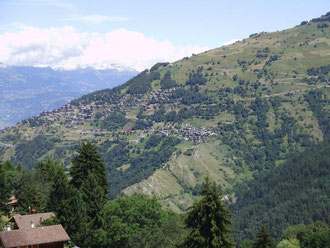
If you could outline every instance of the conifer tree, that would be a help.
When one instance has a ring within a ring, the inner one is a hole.
[[[88,247],[87,243],[87,239],[90,235],[89,231],[90,229],[89,218],[87,215],[87,210],[86,203],[83,201],[82,194],[78,189],[72,188],[71,191],[71,196],[67,202],[67,205],[65,209],[63,220],[64,220],[63,225],[65,229],[68,233],[71,239],[74,243],[80,247]]]
[[[18,205],[17,210],[21,213],[26,213],[26,214],[30,213],[31,209],[35,208],[35,211],[38,213],[44,212],[47,204],[45,195],[43,193],[40,185],[36,183],[32,183],[28,182],[24,183],[20,190],[18,191],[18,195],[20,200],[20,204]]]
[[[72,160],[72,166],[70,170],[70,173],[72,177],[71,183],[75,188],[79,189],[83,183],[86,179],[89,173],[93,174],[96,178],[96,180],[106,195],[108,191],[108,185],[105,164],[103,160],[97,151],[95,146],[89,142],[83,144],[78,150],[78,156]]]
[[[49,198],[48,205],[48,209],[51,211],[55,212],[57,216],[61,223],[65,222],[66,208],[68,204],[68,202],[71,196],[71,190],[67,176],[65,174],[63,167],[58,167],[54,175],[53,181],[51,182]]]
[[[15,167],[14,164],[10,161],[5,161],[3,164],[6,172],[9,186],[11,190],[11,193],[15,192],[22,178],[21,179],[23,172],[17,167],[19,166]]]
[[[4,165],[0,160],[0,211],[7,211],[8,209],[8,205],[5,203],[8,203],[10,198],[10,188],[9,186],[7,173]]]
[[[58,170],[63,169],[62,166],[59,161],[54,161],[53,159],[49,158],[44,162],[39,162],[35,168],[36,168],[39,173],[41,173],[42,176],[45,177],[46,181],[51,182],[53,182]]]
[[[209,178],[205,178],[205,183],[201,191],[202,198],[199,202],[194,203],[192,207],[188,208],[188,214],[185,220],[186,227],[191,229],[190,233],[179,247],[196,248],[202,247],[205,248],[222,248],[233,247],[233,243],[230,232],[229,226],[231,223],[229,219],[230,213],[225,207],[222,201],[221,196],[218,191],[215,182],[210,182]]]
[[[95,230],[101,226],[101,220],[100,213],[107,199],[108,185],[105,164],[103,160],[97,151],[95,146],[89,142],[82,145],[78,150],[78,156],[73,159],[71,168],[70,169],[70,175],[73,177],[70,183],[73,187],[73,194],[68,204],[70,208],[66,215],[66,224],[70,233],[74,235],[72,239],[79,247],[93,247],[90,230]],[[75,219],[71,217],[75,215]]]
[[[100,213],[103,208],[107,198],[101,186],[98,184],[97,179],[95,175],[91,173],[88,173],[86,180],[81,184],[80,190],[82,193],[82,198],[86,205],[87,216],[91,219],[91,223],[94,228],[99,227],[100,227],[101,223],[101,219]]]
[[[22,175],[16,190],[15,193],[17,193],[19,200],[19,204],[17,210],[22,213],[30,213],[31,208],[35,208],[37,212],[43,212],[47,210],[47,205],[49,194],[49,183],[45,177],[36,169],[33,169],[28,171],[22,171]]]
[[[257,233],[256,238],[253,245],[253,248],[268,248],[273,247],[273,241],[269,232],[266,226],[267,225],[262,225],[258,232]]]

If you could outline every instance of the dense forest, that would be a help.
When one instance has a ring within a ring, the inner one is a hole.
[[[252,238],[257,229],[260,224],[266,224],[277,240],[281,237],[282,230],[291,225],[303,223],[310,224],[320,220],[329,223],[330,201],[329,195],[330,191],[330,172],[329,168],[330,162],[330,141],[327,140],[315,146],[305,152],[295,156],[286,162],[267,172],[258,174],[253,181],[237,186],[235,192],[236,202],[229,207],[233,213],[233,219],[235,230],[234,235],[238,241],[247,238]]]

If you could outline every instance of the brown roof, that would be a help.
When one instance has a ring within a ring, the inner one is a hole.
[[[22,229],[7,231],[0,232],[0,238],[3,244],[4,248],[8,248],[15,247],[33,245],[50,243],[59,242],[64,242],[70,240],[69,236],[67,234],[61,225],[55,225],[51,226],[40,227],[27,229]]]
[[[13,217],[18,229],[26,229],[31,228],[31,223],[32,221],[35,226],[38,226],[40,222],[55,216],[54,213],[50,212],[49,213],[45,213],[26,215],[16,215]]]

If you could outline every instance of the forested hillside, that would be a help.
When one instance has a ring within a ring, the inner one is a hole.
[[[253,181],[239,185],[235,190],[236,194],[236,200],[230,207],[233,214],[233,219],[236,240],[242,241],[246,238],[252,239],[260,225],[266,224],[271,232],[277,239],[281,237],[282,231],[288,226],[302,223],[309,224],[319,221],[330,223],[329,215],[330,209],[330,172],[329,168],[330,162],[330,140],[325,141],[290,159],[286,162],[271,170],[255,177]]]
[[[27,168],[33,168],[38,161],[42,161],[50,157],[62,160],[68,170],[71,165],[70,161],[75,157],[75,151],[83,141],[89,141],[95,144],[105,161],[111,197],[115,198],[119,193],[132,194],[137,192],[157,196],[165,207],[181,212],[191,205],[196,197],[206,174],[214,180],[227,199],[232,200],[236,198],[234,188],[242,182],[253,180],[262,172],[267,172],[282,164],[294,154],[297,154],[322,141],[329,136],[329,99],[330,43],[329,14],[303,23],[293,28],[272,33],[260,32],[233,44],[215,49],[172,63],[159,63],[114,89],[102,90],[84,96],[56,110],[44,112],[38,116],[24,120],[15,126],[4,130],[0,135],[0,154],[3,160],[10,160]]]
[[[119,196],[113,201],[106,196],[109,192],[108,187],[105,164],[95,146],[87,142],[77,149],[77,154],[72,161],[72,166],[67,173],[60,162],[49,159],[40,163],[32,169],[26,169],[19,165],[15,166],[10,162],[0,163],[0,226],[8,225],[13,226],[8,217],[15,214],[28,214],[31,210],[35,213],[54,212],[56,217],[42,221],[41,225],[62,224],[71,238],[69,247],[76,245],[80,247],[127,247],[173,248],[194,247],[235,247],[250,248],[269,247],[286,248],[322,248],[330,246],[329,205],[329,141],[325,141],[307,151],[295,156],[285,163],[257,178],[252,182],[243,184],[236,190],[237,200],[230,206],[232,213],[227,210],[225,197],[220,193],[216,184],[207,177],[197,193],[200,199],[186,209],[186,213],[181,215],[162,208],[157,198],[139,194],[128,196]],[[13,214],[9,212],[10,207],[8,203],[13,193],[20,201]]]

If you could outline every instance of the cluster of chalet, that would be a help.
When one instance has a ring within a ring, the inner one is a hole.
[[[10,226],[6,226],[5,231],[0,232],[0,240],[2,248],[64,248],[64,246],[70,239],[68,235],[62,226],[63,225],[41,226],[40,225],[41,222],[55,216],[52,212],[48,213],[44,213],[27,215],[16,215],[12,217],[11,222],[14,222],[14,228],[12,231]]]
[[[163,89],[153,90],[149,93],[147,97],[147,101],[143,103],[140,103],[140,106],[144,108],[148,111],[152,111],[152,112],[160,107],[160,102],[167,102],[167,110],[170,111],[177,109],[181,105],[179,101],[169,102],[168,103],[169,97],[176,89],[177,88],[169,88],[171,89],[167,89],[161,90]]]
[[[208,137],[217,135],[217,134],[213,128],[209,128],[205,127],[196,128],[188,124],[185,124],[183,128],[178,128],[170,126],[160,127],[154,128],[153,126],[146,128],[143,132],[146,134],[140,133],[138,137],[145,138],[147,133],[153,133],[166,136],[175,134],[178,138],[188,141],[188,140],[194,142],[195,144],[199,144],[203,142]],[[75,132],[78,134],[105,134],[109,133],[109,131],[102,129],[94,129],[82,130],[80,129]],[[129,140],[129,143],[139,143],[139,140]],[[134,129],[133,131],[129,131],[129,133],[135,133]],[[124,134],[125,132],[123,131],[120,133]]]
[[[178,138],[188,141],[188,140],[193,142],[196,144],[202,143],[208,137],[217,135],[217,134],[213,128],[209,128],[205,127],[196,128],[192,126],[189,124],[184,124],[182,128],[177,128],[172,126],[158,127],[156,129],[152,126],[146,129],[144,133],[149,133],[149,132],[162,135],[166,135],[166,136],[175,134]],[[145,137],[145,135],[139,133],[139,137]]]
[[[217,134],[216,133],[213,129],[209,129],[205,127],[196,128],[189,125],[185,125],[185,127],[178,129],[174,127],[175,128],[170,128],[166,127],[161,129],[160,132],[163,134],[168,135],[172,133],[176,133],[178,137],[183,139],[186,140],[192,141],[196,144],[198,144],[204,141],[204,139],[210,136],[214,136]]]
[[[52,125],[56,121],[64,120],[64,126],[67,128],[71,128],[77,125],[83,124],[84,121],[92,118],[93,114],[97,110],[101,109],[106,112],[120,111],[124,112],[128,112],[132,110],[132,107],[145,107],[150,105],[149,101],[153,99],[162,100],[166,100],[170,94],[172,94],[176,89],[172,87],[171,89],[161,90],[152,90],[146,99],[141,98],[133,96],[124,96],[120,102],[115,104],[111,104],[105,103],[101,105],[96,105],[94,102],[87,106],[83,105],[75,105],[67,104],[55,110],[42,112],[39,117],[33,117],[25,121],[28,122],[32,122],[37,119],[42,122],[46,125]],[[38,132],[36,128],[34,132]]]
[[[162,90],[163,89],[153,90],[151,91],[149,95],[148,93],[148,99],[149,101],[153,99],[160,100],[167,100],[170,95],[177,89],[175,87],[173,88]]]
[[[66,125],[83,123],[83,121],[91,118],[93,111],[94,107],[85,107],[75,106],[70,104],[66,104],[60,108],[52,111],[48,111],[44,112],[40,115],[40,118],[47,123],[53,123],[54,121],[58,121],[62,119],[64,119],[66,123],[65,122]]]
[[[85,130],[79,129],[75,132],[78,134],[84,134],[82,135],[91,134],[105,134],[110,133],[107,130],[103,129],[89,129]]]

